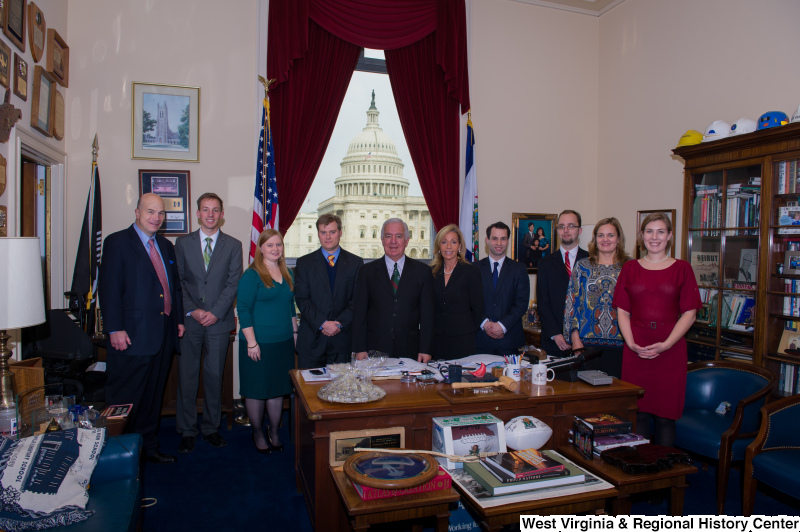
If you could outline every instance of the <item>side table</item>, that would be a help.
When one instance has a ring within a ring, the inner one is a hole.
[[[670,514],[674,516],[683,516],[684,491],[687,486],[685,479],[687,474],[697,473],[697,468],[691,465],[675,463],[670,469],[653,473],[633,474],[626,473],[621,469],[605,462],[596,457],[592,460],[586,460],[573,446],[562,446],[557,451],[563,455],[616,487],[618,492],[618,497],[611,502],[611,515],[630,515],[631,505],[630,495],[638,493],[668,488],[670,492]]]
[[[330,468],[335,484],[348,515],[350,524],[355,531],[367,531],[371,525],[407,520],[413,520],[429,517],[436,517],[436,532],[447,532],[449,527],[449,503],[458,501],[460,496],[453,488],[380,499],[363,501],[340,466]],[[421,532],[422,526],[416,523],[411,528],[416,532]],[[336,528],[333,523],[328,523],[326,527]],[[339,528],[346,529],[346,525]]]

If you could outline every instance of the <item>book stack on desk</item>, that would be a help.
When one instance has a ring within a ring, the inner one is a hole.
[[[541,452],[531,449],[526,450],[504,453],[475,462],[464,462],[464,469],[493,496],[577,483],[585,482],[585,476],[581,470],[571,464],[565,464],[557,459],[547,451]]]
[[[606,449],[626,445],[635,445],[648,442],[636,434],[631,434],[632,423],[612,414],[601,414],[582,418],[576,416],[573,423],[572,434],[572,440],[574,445],[586,459],[591,460],[594,454]],[[598,445],[603,448],[598,449]]]

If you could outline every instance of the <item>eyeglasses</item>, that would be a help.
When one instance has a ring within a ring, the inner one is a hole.
[[[574,224],[565,225],[561,224],[560,224],[556,226],[557,230],[562,231],[566,229],[573,230],[574,230],[580,227],[579,226]]]

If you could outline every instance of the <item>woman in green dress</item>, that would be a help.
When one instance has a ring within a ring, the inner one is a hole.
[[[278,432],[283,408],[284,396],[291,393],[289,374],[294,365],[294,353],[297,336],[297,322],[293,290],[293,277],[286,264],[282,236],[277,230],[267,229],[259,235],[253,263],[245,271],[238,284],[237,309],[241,327],[239,357],[240,390],[253,431],[253,438],[256,449],[263,454],[283,449]],[[265,408],[269,419],[268,434],[266,438],[262,426]]]

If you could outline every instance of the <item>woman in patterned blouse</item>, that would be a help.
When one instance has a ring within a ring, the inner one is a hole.
[[[621,374],[622,352],[624,340],[618,328],[616,310],[612,308],[612,300],[618,275],[624,263],[630,259],[625,250],[625,240],[619,221],[612,217],[598,221],[594,229],[592,239],[588,246],[589,257],[579,260],[574,266],[568,288],[565,307],[564,330],[564,337],[571,340],[573,349],[581,349],[584,345],[601,349],[600,369],[609,375],[619,378]]]

